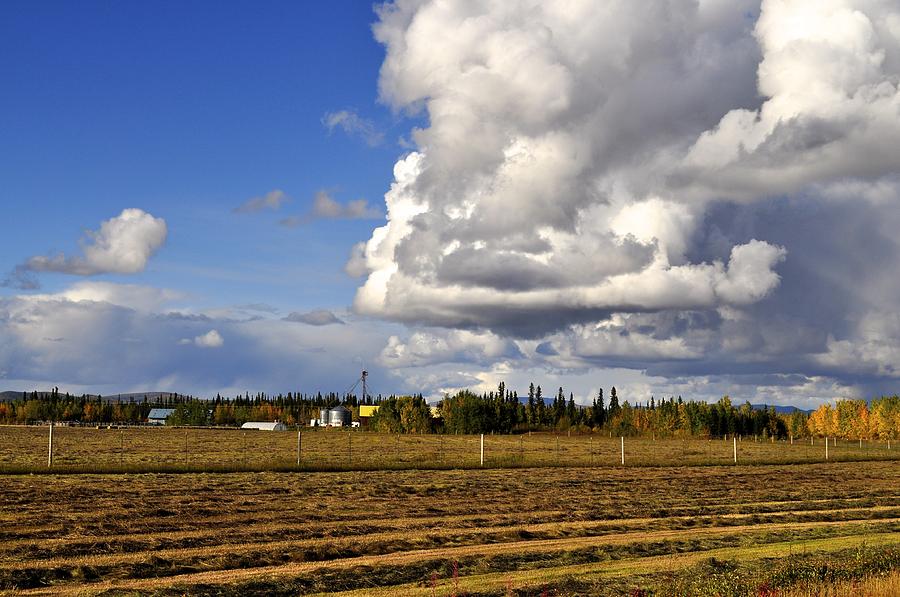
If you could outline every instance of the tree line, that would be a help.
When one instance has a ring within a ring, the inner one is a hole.
[[[511,433],[530,431],[547,431],[606,432],[618,436],[652,435],[663,437],[742,435],[781,439],[825,436],[849,439],[895,439],[900,437],[900,396],[883,397],[868,403],[863,400],[838,400],[836,406],[824,405],[811,414],[798,410],[781,414],[772,406],[757,408],[746,402],[736,407],[727,395],[715,403],[672,397],[632,404],[621,400],[614,386],[606,396],[602,388],[589,406],[577,405],[571,392],[567,397],[561,387],[550,401],[545,400],[541,386],[530,385],[527,397],[520,397],[501,383],[496,392],[478,394],[465,390],[444,397],[437,407],[438,417],[432,416],[432,408],[419,397],[392,397],[383,402],[370,425],[377,431],[397,433],[448,433],[452,434]]]
[[[466,390],[446,395],[435,407],[428,404],[422,396],[367,396],[363,399],[353,394],[289,392],[285,394],[247,393],[230,398],[219,395],[210,400],[175,394],[123,401],[104,399],[100,396],[71,396],[57,391],[23,393],[19,399],[0,403],[0,423],[7,424],[61,421],[89,424],[142,424],[152,408],[173,408],[167,425],[238,426],[247,421],[282,421],[289,425],[302,425],[319,417],[320,409],[343,405],[351,411],[354,420],[358,420],[360,404],[379,404],[379,410],[367,423],[371,430],[394,433],[439,433],[462,434],[543,431],[607,432],[617,436],[655,435],[659,437],[740,435],[770,438],[825,436],[852,439],[897,439],[900,435],[900,396],[883,397],[873,400],[838,400],[834,406],[826,404],[809,414],[800,410],[781,414],[773,407],[756,408],[747,403],[735,406],[727,395],[714,403],[672,397],[639,402],[621,401],[615,386],[607,394],[601,389],[588,406],[576,404],[572,392],[567,397],[562,387],[547,400],[540,385],[530,384],[527,396],[520,397],[501,382],[496,391],[479,394]]]

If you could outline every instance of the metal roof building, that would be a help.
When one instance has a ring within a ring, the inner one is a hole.
[[[166,425],[166,419],[173,413],[175,409],[167,408],[152,408],[148,415],[147,423],[151,425]]]
[[[287,426],[281,422],[245,422],[241,427],[241,429],[253,429],[271,431],[287,431]]]

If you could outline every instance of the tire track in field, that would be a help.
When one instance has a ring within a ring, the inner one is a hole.
[[[370,524],[363,532],[345,533],[339,536],[318,534],[314,537],[292,541],[299,547],[301,541],[328,541],[335,545],[339,540],[364,542],[368,539],[395,540],[418,536],[433,529],[426,537],[431,540],[469,534],[474,539],[507,533],[536,533],[557,531],[564,536],[568,533],[597,531],[620,532],[630,527],[636,532],[643,526],[661,524],[664,528],[654,530],[680,530],[684,532],[702,528],[715,528],[718,521],[735,521],[753,518],[776,519],[794,516],[852,516],[840,520],[802,521],[796,522],[835,522],[852,523],[885,521],[891,518],[871,518],[870,513],[900,513],[900,506],[876,506],[864,509],[790,510],[760,513],[735,513],[716,515],[649,517],[626,519],[609,519],[588,521],[496,524],[488,526],[446,527],[447,518],[435,517],[429,520],[415,519],[396,519],[392,524],[373,528]],[[205,547],[224,549],[230,546],[249,545],[247,537],[266,537],[266,541],[254,541],[253,545],[271,545],[275,543],[267,536],[308,530],[321,531],[324,527],[315,523],[291,525],[271,523],[249,527],[242,525],[239,533],[222,537],[220,530],[197,530],[168,533],[113,535],[96,539],[76,537],[42,540],[40,546],[92,546],[98,543],[107,546],[120,542],[135,541],[163,543],[186,539],[223,539],[219,542]],[[93,563],[101,563],[100,557],[135,556],[157,555],[176,548],[153,548],[111,552],[100,556],[60,556],[53,558],[33,558],[23,561],[19,550],[36,545],[35,539],[20,539],[0,543],[0,569],[8,569],[6,560],[14,557],[17,564],[29,563],[32,567],[59,560],[90,557]],[[352,530],[357,529],[343,529],[346,523],[333,523],[324,526],[329,531]],[[479,521],[485,517],[477,516],[458,517],[458,521],[469,519]],[[678,526],[689,521],[694,523],[690,527]],[[723,528],[736,528],[732,525],[719,525]],[[601,536],[605,533],[596,533],[589,536]]]
[[[888,519],[876,522],[854,523],[847,522],[777,523],[696,529],[627,533],[610,536],[536,540],[409,550],[377,555],[368,555],[313,562],[303,562],[259,567],[198,572],[146,579],[100,581],[96,583],[71,585],[63,584],[53,586],[53,594],[67,594],[113,590],[152,590],[176,585],[227,584],[263,578],[296,576],[318,570],[335,570],[351,568],[355,566],[400,566],[423,560],[450,560],[474,556],[484,557],[510,553],[516,554],[567,551],[587,547],[624,545],[644,542],[677,539],[689,533],[691,538],[736,535],[742,532],[753,532],[823,528],[856,524],[862,527],[846,536],[858,536],[863,533],[868,537],[878,534],[877,527],[900,522],[900,519]],[[44,561],[45,564],[99,565],[123,563],[134,558],[106,557],[80,557],[65,559]],[[220,555],[222,549],[208,548],[154,552],[156,556]],[[284,541],[244,545],[250,552],[261,547],[276,549],[295,547],[301,542]],[[19,590],[19,594],[40,594],[47,589]],[[892,532],[883,534],[900,535]]]
[[[627,516],[608,519],[597,519],[591,510],[538,510],[502,513],[493,511],[471,514],[397,517],[388,513],[373,516],[371,512],[366,512],[365,522],[374,526],[384,524],[385,528],[440,525],[450,522],[481,521],[486,517],[495,519],[508,518],[518,525],[523,517],[540,517],[549,521],[576,520],[642,521],[663,518],[729,517],[737,515],[767,515],[837,511],[852,509],[852,504],[857,502],[882,503],[866,507],[876,509],[900,505],[900,496],[884,495],[878,496],[770,501],[766,502],[737,502],[720,499],[710,500],[713,504],[673,503],[667,509],[685,513],[670,515],[634,517]],[[79,534],[73,534],[73,527],[61,522],[34,526],[22,521],[22,516],[0,516],[0,522],[11,521],[2,525],[4,535],[18,534],[23,538],[0,540],[0,549],[25,544],[39,540],[47,544],[111,539],[150,540],[156,537],[187,537],[211,534],[238,526],[242,529],[272,528],[271,517],[286,514],[283,509],[256,510],[253,516],[231,513],[191,519],[191,523],[203,528],[181,531],[159,530],[160,520],[155,518],[149,528],[114,534],[105,529],[79,529]],[[324,529],[339,528],[348,524],[360,524],[362,519],[358,512],[351,512],[337,520],[315,521],[284,528],[288,530],[309,528]],[[831,504],[848,505],[843,508],[815,509],[807,506]],[[28,538],[29,533],[42,533],[39,537]],[[785,510],[767,510],[771,507],[783,507]],[[49,531],[57,536],[46,536]],[[300,512],[290,516],[303,516]]]
[[[769,557],[782,557],[800,552],[819,551],[832,551],[864,545],[871,547],[900,544],[900,533],[879,533],[866,536],[861,542],[857,535],[852,536],[779,542],[758,546],[734,548],[717,548],[684,553],[623,559],[614,561],[507,572],[497,572],[478,575],[460,576],[457,589],[463,593],[471,591],[504,591],[511,583],[514,588],[532,587],[538,590],[543,585],[571,578],[618,577],[671,571],[689,566],[707,558],[748,560]],[[424,587],[419,583],[408,584],[315,594],[311,597],[322,597],[326,595],[337,597],[372,597],[402,595],[406,597],[431,597],[434,591],[430,586]],[[453,582],[444,578],[437,586],[437,590],[456,589]]]

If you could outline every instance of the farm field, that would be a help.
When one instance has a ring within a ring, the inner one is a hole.
[[[302,430],[298,462],[298,432],[270,432],[251,430],[200,428],[123,428],[55,427],[53,470],[84,472],[160,472],[190,470],[337,470],[480,467],[480,436],[440,435],[392,435],[333,429]],[[488,467],[573,466],[621,466],[621,439],[603,434],[528,433],[519,435],[485,435],[484,465]],[[699,439],[625,438],[625,466],[733,465],[735,438]],[[47,470],[49,427],[0,426],[0,472],[39,472]],[[823,438],[771,441],[745,436],[737,441],[738,464],[775,464],[823,462],[827,456]],[[830,440],[827,457],[832,461],[900,459],[900,448],[883,441]]]
[[[3,475],[0,490],[0,590],[20,594],[284,595],[334,593],[349,595],[714,595],[759,595],[770,588],[789,589],[797,596],[835,580],[837,587],[896,586],[896,578],[883,575],[900,569],[900,466],[892,460],[756,466],[564,467],[451,470],[387,470],[381,471]]]

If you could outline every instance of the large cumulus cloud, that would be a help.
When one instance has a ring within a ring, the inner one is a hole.
[[[745,12],[683,1],[658,2],[639,7],[626,3],[491,2],[478,4],[401,2],[383,9],[375,34],[388,48],[381,79],[381,97],[400,110],[426,109],[430,125],[413,134],[419,149],[396,165],[394,185],[386,197],[390,218],[361,251],[368,278],[357,297],[358,310],[399,319],[451,326],[479,326],[532,335],[618,311],[711,308],[725,304],[747,304],[765,297],[779,282],[773,267],[784,257],[784,250],[759,240],[733,250],[736,261],[690,263],[682,255],[700,207],[684,203],[660,181],[654,188],[648,186],[656,171],[646,171],[636,185],[638,170],[679,151],[686,155],[691,142],[713,126],[736,105],[754,107],[752,77],[757,54]],[[728,82],[725,93],[707,93],[705,89]]]
[[[406,322],[513,338],[522,354],[563,370],[622,364],[673,380],[686,376],[782,376],[802,388],[850,387],[834,378],[871,388],[896,375],[892,362],[900,330],[889,314],[897,308],[893,283],[880,279],[886,264],[897,264],[900,251],[888,234],[896,209],[900,155],[892,149],[900,137],[900,6],[888,0],[773,0],[738,2],[682,0],[595,3],[513,0],[474,3],[399,0],[380,9],[375,35],[387,48],[380,81],[381,99],[398,111],[427,116],[427,125],[412,133],[417,149],[398,161],[386,200],[389,221],[354,251],[347,270],[366,277],[354,301],[358,312]],[[382,358],[447,352],[451,360],[468,353],[453,343],[482,341],[432,331],[439,340],[393,339]],[[494,362],[516,360],[513,351],[498,356]],[[780,386],[760,377],[761,388]]]

